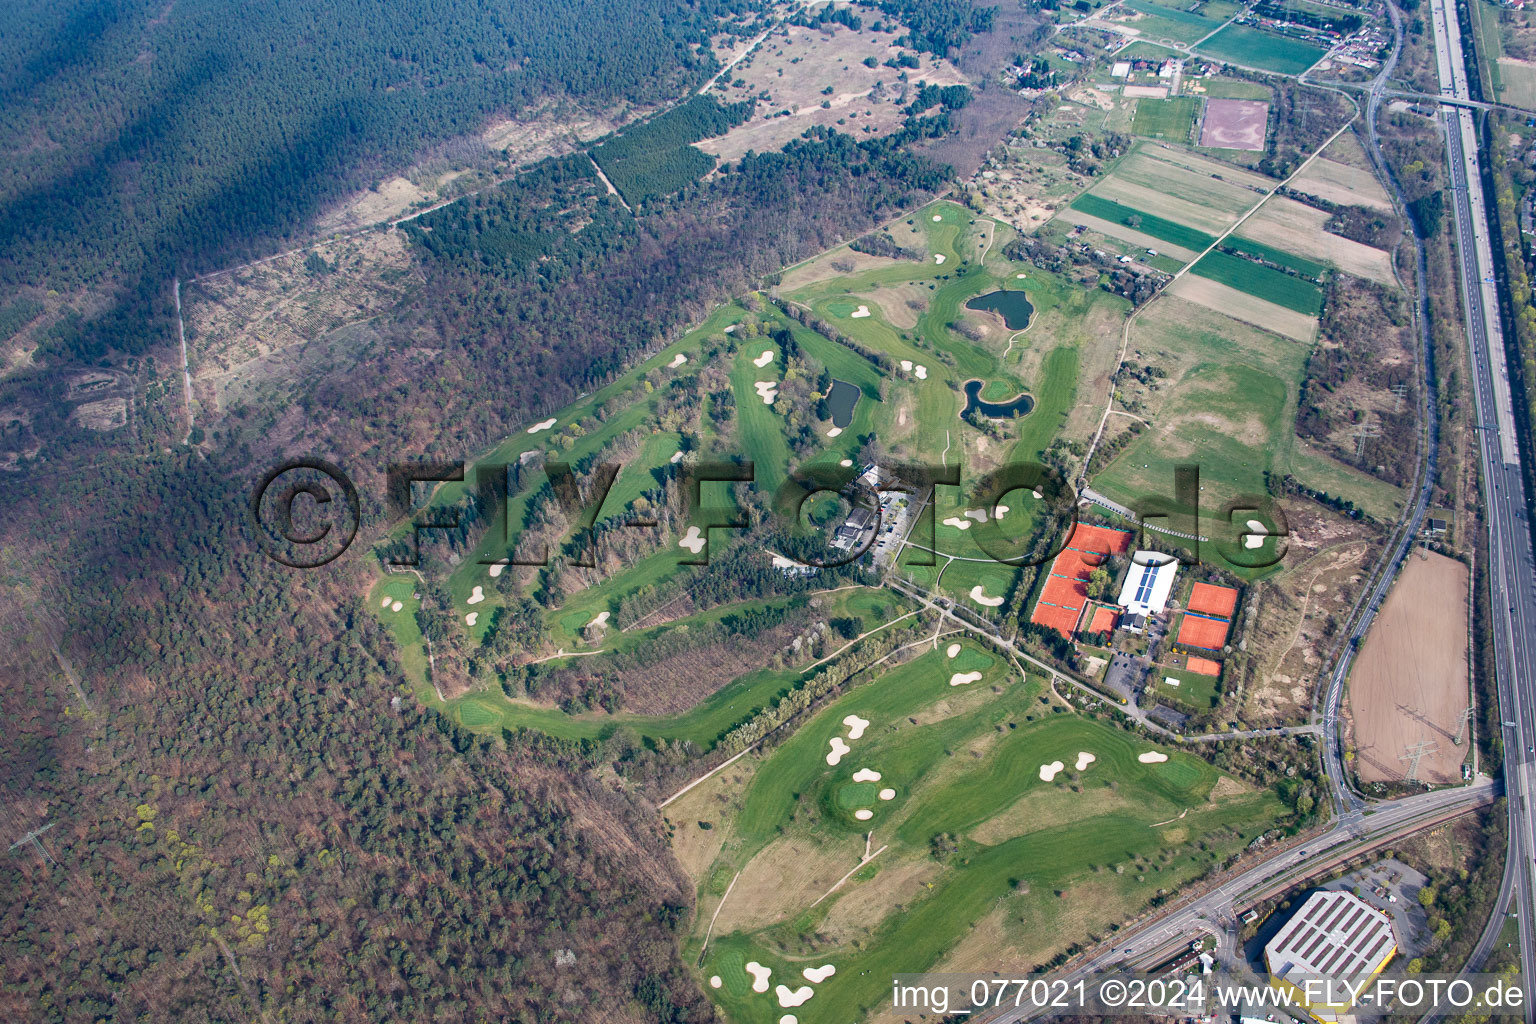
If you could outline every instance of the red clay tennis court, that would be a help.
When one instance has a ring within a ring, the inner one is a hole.
[[[1132,536],[1129,532],[1078,523],[1064,548],[1054,559],[1040,597],[1031,616],[1031,622],[1053,628],[1068,638],[1073,636],[1087,600],[1087,582],[1093,570],[1099,566],[1108,554],[1124,554],[1130,547]]]
[[[1230,624],[1226,619],[1207,617],[1194,612],[1187,612],[1183,617],[1177,638],[1178,644],[1209,650],[1219,650],[1225,642]]]
[[[1085,631],[1089,633],[1108,633],[1114,630],[1118,622],[1119,615],[1116,609],[1103,605],[1095,605],[1091,619]]]
[[[1196,582],[1187,606],[1188,610],[1215,617],[1230,619],[1236,606],[1238,595],[1236,589],[1200,582]]]
[[[1191,656],[1186,659],[1186,667],[1188,671],[1212,677],[1219,677],[1221,670],[1221,663],[1206,658]]]

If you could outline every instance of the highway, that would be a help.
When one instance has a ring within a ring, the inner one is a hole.
[[[1505,743],[1505,777],[1508,799],[1510,844],[1500,906],[1512,903],[1517,913],[1521,955],[1527,978],[1536,962],[1536,901],[1532,900],[1536,860],[1536,821],[1533,817],[1532,752],[1536,739],[1536,577],[1502,330],[1499,323],[1494,269],[1473,113],[1463,107],[1441,112],[1448,147],[1451,193],[1466,325],[1478,419],[1485,514],[1489,531],[1489,559],[1493,642]],[[1455,99],[1471,99],[1459,22],[1448,0],[1432,0],[1431,8],[1441,93]],[[1487,927],[1476,953],[1487,955],[1503,923],[1496,914]],[[1528,1006],[1526,1020],[1536,1020],[1536,1014]]]

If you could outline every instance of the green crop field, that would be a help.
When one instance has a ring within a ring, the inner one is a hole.
[[[1183,144],[1189,143],[1199,102],[1197,98],[1183,96],[1167,99],[1143,98],[1138,100],[1131,130],[1136,134]]]
[[[1085,214],[1125,226],[1170,243],[1200,252],[1215,242],[1215,237],[1183,225],[1087,192],[1072,202],[1071,207]]]
[[[1296,311],[1316,316],[1322,311],[1323,290],[1316,284],[1225,252],[1216,251],[1207,254],[1192,268],[1191,273],[1223,283],[1251,295]]]
[[[1221,251],[1252,256],[1295,271],[1304,277],[1321,279],[1329,269],[1326,265],[1295,255],[1261,242],[1229,236],[1222,244]]]
[[[1285,74],[1297,74],[1309,68],[1324,56],[1326,51],[1310,44],[1270,32],[1242,25],[1229,25],[1200,44],[1197,49],[1201,54],[1240,65]]]
[[[836,700],[766,757],[753,758],[739,793],[686,797],[668,812],[679,829],[695,828],[705,812],[724,833],[721,851],[702,876],[732,875],[736,885],[722,907],[718,892],[704,884],[690,957],[697,956],[706,923],[716,927],[699,969],[722,984],[704,989],[734,1022],[771,1024],[786,1012],[774,994],[779,983],[793,990],[807,983],[801,969],[831,964],[836,973],[817,983],[799,1016],[819,1020],[863,1020],[886,1004],[891,973],[927,970],[984,921],[1002,944],[989,952],[1028,967],[1145,905],[1154,893],[1202,875],[1274,823],[1283,806],[1274,796],[1230,782],[1213,797],[1220,772],[1189,754],[1169,751],[1163,764],[1139,761],[1157,745],[1072,713],[1052,702],[1040,680],[1021,678],[990,651],[965,641],[954,660],[942,638],[937,649]],[[1092,910],[1064,918],[1058,892],[1093,893]],[[753,992],[745,966],[752,961],[772,971],[767,993]],[[866,832],[872,828],[879,855],[858,871]],[[836,765],[826,763],[835,737],[849,748]],[[850,739],[850,715],[870,723],[862,736]],[[950,678],[977,670],[983,677],[954,687]],[[872,785],[853,780],[855,772],[879,772]],[[1052,780],[1042,779],[1042,767],[1060,763]]]

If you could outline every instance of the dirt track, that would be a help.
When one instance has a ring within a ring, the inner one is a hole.
[[[1468,569],[1458,561],[1431,553],[1426,560],[1412,555],[1384,605],[1351,674],[1349,694],[1359,775],[1365,782],[1404,780],[1410,763],[1403,759],[1409,749],[1422,742],[1433,747],[1419,762],[1418,779],[1436,784],[1460,780],[1460,767],[1468,748],[1465,736],[1460,747],[1452,743],[1468,700],[1467,649],[1467,617]]]

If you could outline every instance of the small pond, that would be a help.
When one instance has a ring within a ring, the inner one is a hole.
[[[979,411],[983,416],[996,419],[1005,419],[1028,414],[1032,410],[1034,403],[1033,399],[1028,393],[1022,393],[1010,401],[999,403],[984,401],[979,397],[984,384],[981,380],[973,379],[966,382],[963,387],[968,401],[961,413],[962,419],[974,409]]]
[[[846,428],[851,422],[854,410],[860,397],[860,389],[853,384],[834,378],[831,388],[826,397],[833,425],[838,428]]]
[[[966,303],[966,308],[981,311],[1000,313],[1009,329],[1020,330],[1028,326],[1034,307],[1028,300],[1023,290],[999,290],[973,298]]]

